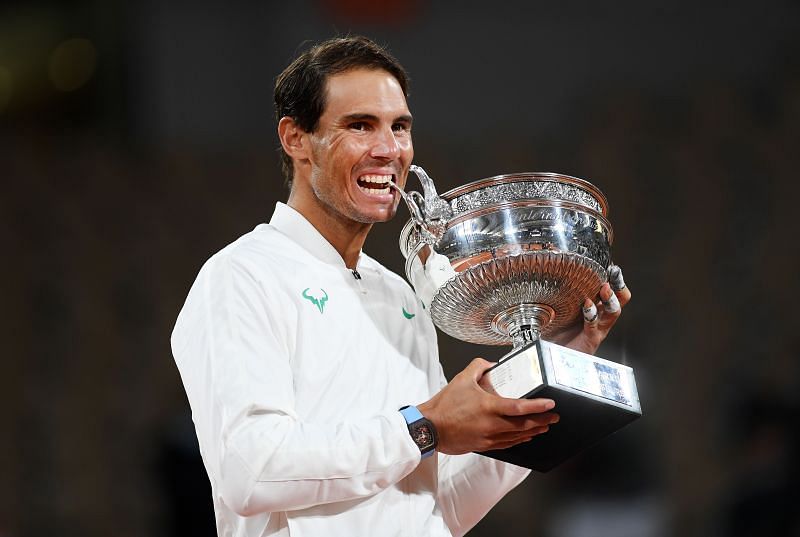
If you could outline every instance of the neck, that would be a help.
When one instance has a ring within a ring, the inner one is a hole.
[[[310,219],[309,220],[325,239],[335,248],[342,258],[346,266],[350,269],[355,269],[361,250],[372,225],[355,222],[345,223],[335,219],[330,219],[324,222],[319,223]]]
[[[307,210],[302,203],[290,195],[287,205],[303,215],[314,227],[334,248],[342,258],[347,268],[355,270],[361,250],[372,225],[344,219],[339,215],[332,214],[331,210]]]

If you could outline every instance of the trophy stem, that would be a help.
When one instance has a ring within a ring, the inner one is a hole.
[[[542,329],[555,318],[555,311],[549,306],[542,304],[530,304],[524,303],[507,309],[496,315],[492,321],[492,328],[497,332],[512,339],[514,349],[520,348],[539,339]]]
[[[519,330],[510,334],[512,338],[514,351],[530,343],[537,341],[540,337],[540,331],[529,326],[522,326]]]

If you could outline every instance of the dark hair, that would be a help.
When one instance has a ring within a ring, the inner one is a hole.
[[[361,36],[329,39],[309,49],[292,62],[277,78],[274,93],[274,102],[277,121],[286,116],[292,118],[298,126],[307,132],[314,132],[325,107],[327,77],[355,68],[383,69],[395,77],[400,85],[404,95],[408,97],[409,78],[404,68],[389,52],[369,39]],[[287,186],[291,187],[294,172],[292,160],[281,147],[282,167]]]

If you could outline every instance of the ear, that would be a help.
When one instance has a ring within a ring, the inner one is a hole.
[[[278,126],[278,135],[284,151],[292,158],[297,161],[307,160],[310,155],[310,148],[308,143],[307,134],[292,118],[285,116],[280,119]]]

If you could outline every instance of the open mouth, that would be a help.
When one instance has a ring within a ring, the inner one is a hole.
[[[357,179],[357,185],[362,192],[369,194],[388,194],[390,191],[389,183],[393,180],[393,175],[363,175]]]

